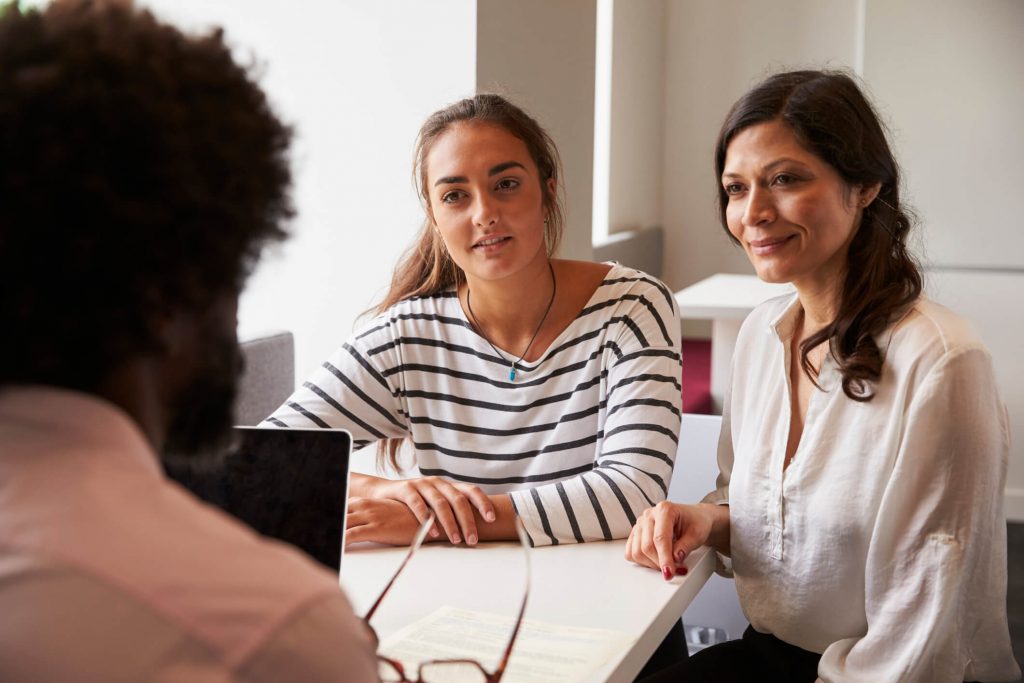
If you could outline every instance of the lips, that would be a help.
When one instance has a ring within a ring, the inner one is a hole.
[[[511,240],[512,238],[508,236],[492,236],[481,240],[475,243],[472,248],[475,249],[484,249],[484,250],[496,248]]]
[[[760,240],[751,240],[747,242],[755,255],[768,255],[780,250],[797,236],[793,234],[788,236],[767,238]]]

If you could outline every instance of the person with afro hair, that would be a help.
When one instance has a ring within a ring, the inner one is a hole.
[[[220,30],[191,37],[126,3],[59,1],[42,10],[0,8],[0,495],[0,680],[11,681],[354,681],[377,680],[372,643],[331,574],[297,551],[258,536],[165,478],[160,456],[198,457],[218,449],[230,431],[233,397],[241,364],[235,329],[239,293],[265,245],[282,240],[293,210],[288,150],[292,131],[277,118],[249,70],[235,62]]]

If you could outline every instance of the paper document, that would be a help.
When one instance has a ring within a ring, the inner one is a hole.
[[[566,626],[524,619],[502,683],[573,682],[584,681],[595,671],[632,644],[635,639],[623,633],[609,630]],[[426,617],[403,628],[382,641],[379,650],[382,655],[402,662],[411,674],[421,661],[465,658],[479,660],[490,673],[507,645],[514,618],[445,606]]]

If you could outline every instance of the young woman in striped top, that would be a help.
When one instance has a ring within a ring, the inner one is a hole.
[[[340,348],[267,421],[279,427],[341,427],[351,431],[358,446],[379,442],[379,463],[396,467],[401,441],[410,442],[422,477],[400,481],[353,474],[347,540],[406,544],[431,508],[439,520],[433,536],[456,543],[515,538],[514,521],[518,516],[535,545],[625,537],[641,511],[664,499],[674,460],[680,415],[680,328],[672,294],[656,278],[620,265],[553,259],[562,228],[557,151],[547,133],[523,111],[497,95],[478,95],[435,113],[424,123],[417,142],[415,172],[427,216],[418,240],[401,261],[377,317]]]

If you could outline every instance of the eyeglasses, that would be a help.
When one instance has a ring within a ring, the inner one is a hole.
[[[445,659],[424,661],[419,664],[414,678],[409,678],[402,663],[378,654],[380,679],[386,683],[449,683],[455,681],[470,683],[499,683],[504,673],[520,630],[528,599],[530,580],[529,540],[520,521],[516,519],[515,525],[518,537],[524,551],[526,575],[523,597],[509,641],[494,672],[489,674],[480,662],[470,659]],[[432,512],[420,527],[403,560],[376,600],[362,619],[377,640],[377,635],[369,622],[394,583],[425,538],[434,521],[434,516]]]

